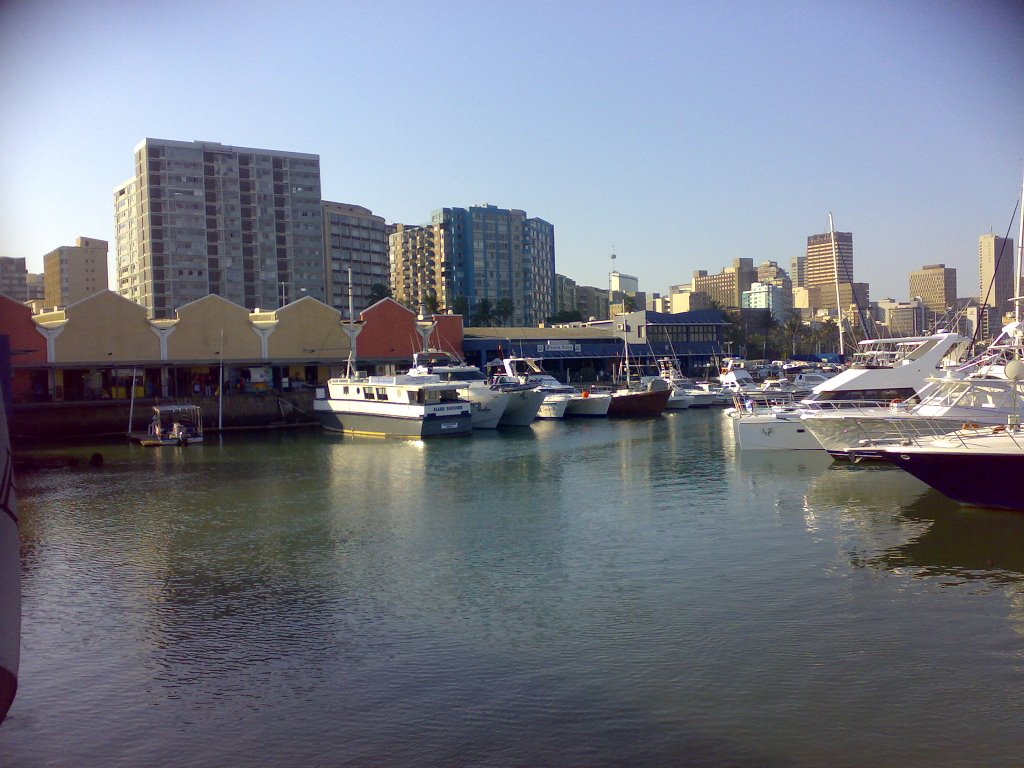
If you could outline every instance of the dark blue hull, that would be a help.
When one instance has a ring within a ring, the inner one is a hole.
[[[892,451],[883,453],[882,458],[886,459],[957,502],[967,505],[1019,511],[1024,511],[1024,454],[960,453],[925,453]]]

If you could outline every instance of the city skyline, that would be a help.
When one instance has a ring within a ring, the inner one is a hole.
[[[0,130],[6,165],[0,188],[0,256],[25,257],[30,272],[42,272],[43,255],[79,236],[115,241],[111,192],[131,174],[130,149],[148,135],[320,155],[324,198],[364,206],[391,223],[423,224],[424,211],[486,203],[525,210],[555,226],[556,270],[584,285],[606,286],[612,250],[619,270],[639,277],[641,290],[664,293],[699,269],[717,270],[739,257],[787,265],[805,250],[806,236],[826,230],[829,210],[839,231],[853,232],[857,243],[856,281],[871,283],[873,297],[906,298],[908,273],[937,262],[957,269],[959,295],[976,294],[978,236],[987,233],[1017,238],[1011,216],[1020,188],[1024,96],[1015,81],[1023,57],[1012,41],[1024,30],[1024,16],[1013,3],[968,9],[951,3],[923,9],[874,2],[841,9],[795,3],[769,9],[746,3],[718,8],[679,7],[670,3],[518,5],[514,36],[499,11],[470,5],[443,10],[418,2],[328,9],[314,5],[176,4],[151,25],[145,2],[129,18],[115,5],[14,1],[0,6],[1,82],[9,117]],[[123,70],[129,48],[146,52]]]

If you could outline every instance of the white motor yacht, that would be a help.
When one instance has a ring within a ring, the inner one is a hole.
[[[858,412],[883,416],[889,414],[891,402],[918,397],[931,376],[957,360],[969,341],[966,337],[953,333],[941,333],[928,336],[863,341],[850,366],[844,371],[817,385],[808,396],[799,401],[799,414],[792,411],[759,412],[738,408],[730,414],[738,449],[820,450],[823,446],[813,431],[812,421],[829,414]]]
[[[440,350],[429,349],[414,354],[414,366],[408,371],[408,376],[431,375],[438,376],[442,382],[451,382],[458,385],[459,396],[471,403],[472,415],[472,428],[477,429],[489,429],[496,428],[500,422],[511,398],[510,394],[499,389],[492,388],[485,375],[478,368],[467,364],[451,354]]]

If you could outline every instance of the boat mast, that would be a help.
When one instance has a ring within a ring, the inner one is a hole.
[[[843,324],[843,316],[840,297],[838,261],[835,234],[833,223],[832,213],[830,211],[828,214],[835,279],[835,286],[837,305],[837,310],[839,334],[839,354],[844,357]]]
[[[1022,262],[1024,262],[1024,178],[1022,178],[1021,197],[1019,216],[1018,246],[1014,272],[1014,318],[1017,322],[1021,319],[1020,314],[1020,302],[1024,297],[1021,293]]]

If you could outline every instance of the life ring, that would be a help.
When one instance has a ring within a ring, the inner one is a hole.
[[[965,422],[961,428],[964,429],[978,429],[980,426],[980,424],[973,422]]]
[[[898,406],[902,401],[899,399],[894,399],[890,401],[890,406]]]
[[[582,393],[582,397],[585,399],[590,397],[590,391],[585,389]]]

